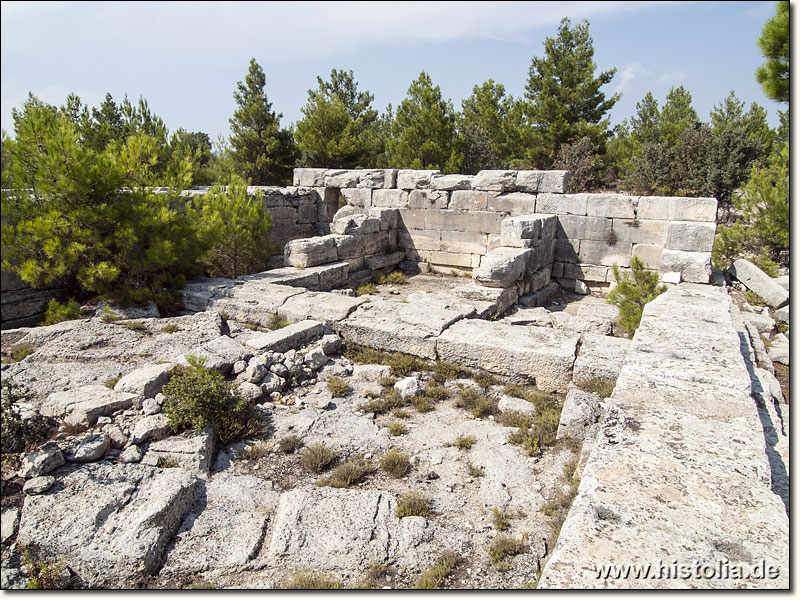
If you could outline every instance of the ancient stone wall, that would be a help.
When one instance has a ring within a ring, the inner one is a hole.
[[[473,270],[479,267],[484,256],[499,244],[503,218],[531,214],[552,214],[558,217],[552,271],[552,276],[564,286],[573,287],[575,280],[602,283],[613,281],[612,264],[628,267],[632,256],[638,256],[650,267],[664,273],[680,272],[683,281],[708,283],[711,272],[711,253],[716,225],[716,200],[712,198],[659,197],[596,193],[567,194],[568,171],[482,171],[476,175],[444,175],[434,170],[363,170],[295,169],[293,183],[297,186],[310,186],[336,196],[357,210],[366,212],[371,207],[398,208],[400,216],[398,247],[406,251],[407,260],[431,265],[434,270]]]

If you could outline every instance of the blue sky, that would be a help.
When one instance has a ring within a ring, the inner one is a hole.
[[[702,119],[733,90],[748,104],[754,100],[768,109],[770,124],[776,126],[778,105],[766,98],[753,75],[762,58],[755,42],[766,20],[774,14],[774,2],[590,2],[384,2],[266,3],[162,2],[156,3],[2,2],[1,34],[2,129],[12,132],[11,108],[20,105],[30,91],[49,102],[62,105],[67,93],[76,91],[87,104],[98,105],[108,91],[116,98],[145,96],[152,110],[164,119],[169,128],[228,134],[228,119],[236,108],[232,95],[237,81],[244,80],[250,58],[254,56],[267,73],[267,95],[286,125],[302,117],[301,109],[318,75],[327,76],[332,68],[352,69],[361,88],[373,92],[377,109],[401,103],[411,82],[424,68],[458,109],[474,86],[490,78],[505,85],[509,94],[522,95],[532,56],[543,56],[543,39],[555,35],[561,17],[589,20],[596,62],[601,70],[617,67],[617,75],[604,91],[624,94],[609,116],[614,124],[633,114],[636,103],[650,90],[662,102],[671,86],[683,85],[691,92],[697,112]]]

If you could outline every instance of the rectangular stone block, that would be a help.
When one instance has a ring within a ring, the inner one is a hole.
[[[533,273],[531,280],[531,292],[535,292],[545,287],[550,283],[551,271],[551,267],[547,266],[539,269]]]
[[[579,255],[579,261],[586,264],[603,265],[611,266],[615,263],[620,266],[629,266],[632,248],[632,243],[618,241],[613,245],[608,245],[605,241],[586,240],[582,240]]]
[[[539,190],[539,185],[543,175],[541,171],[527,170],[517,171],[516,182],[516,190],[522,192],[537,193]]]
[[[679,271],[683,281],[695,283],[708,283],[710,279],[712,269],[711,264],[711,252],[690,252],[668,249],[663,249],[661,257],[661,264],[659,269],[662,273],[667,272]]]
[[[380,223],[380,230],[383,231],[396,229],[399,221],[399,210],[394,208],[371,207],[367,213],[370,218],[378,219]]]
[[[306,204],[302,204],[298,206],[297,222],[300,224],[316,223],[318,219],[318,210],[316,205]]]
[[[472,268],[473,260],[473,255],[469,253],[461,253],[438,251],[432,251],[428,252],[424,251],[419,253],[431,264],[468,269]]]
[[[552,170],[548,171],[543,171],[539,184],[538,193],[566,193],[569,179],[569,172],[564,170]]]
[[[530,193],[515,192],[511,193],[506,193],[493,197],[490,196],[488,200],[488,210],[491,211],[509,213],[513,216],[517,215],[528,214],[536,212],[536,195]]]
[[[288,241],[284,248],[284,256],[285,264],[294,267],[309,267],[337,261],[337,253],[335,241],[335,236],[330,235],[320,237]]]
[[[593,265],[568,263],[561,263],[563,267],[561,277],[569,279],[576,279],[584,281],[606,282],[609,267]]]
[[[762,297],[772,308],[779,308],[789,303],[789,291],[784,288],[751,262],[744,259],[737,259],[729,269],[729,273],[749,289]]]
[[[562,194],[540,193],[536,198],[536,212],[541,213],[554,214],[559,216],[568,214],[584,216],[587,214],[588,198],[589,194]]]
[[[399,222],[398,226],[401,230],[404,228],[408,230],[418,229],[419,230],[425,229],[425,218],[426,210],[418,209],[398,209],[399,217]]]
[[[396,187],[399,189],[409,190],[430,187],[431,177],[441,172],[438,170],[398,170],[396,177]]]
[[[491,170],[481,170],[474,178],[472,182],[472,187],[474,190],[495,191],[515,191],[517,171]]]
[[[618,194],[587,194],[587,215],[618,218],[625,219],[633,219],[635,216],[635,198],[630,196]]]
[[[361,237],[353,235],[336,235],[334,241],[336,248],[338,260],[343,261],[364,257],[364,246]]]
[[[450,192],[444,191],[429,190],[414,190],[409,193],[408,206],[413,209],[446,209],[448,206]]]
[[[371,206],[383,208],[404,208],[409,206],[409,195],[407,191],[395,189],[373,189],[371,199]]]
[[[449,209],[456,210],[485,211],[488,205],[488,194],[484,191],[458,190],[452,192],[448,207]]]
[[[717,201],[713,198],[660,197],[656,196],[644,196],[639,198],[637,213],[638,219],[652,219],[676,221],[716,222]]]
[[[665,242],[665,236],[667,221],[655,220],[627,219],[615,219],[613,221],[613,226],[617,240],[639,244],[658,244],[663,246]]]
[[[357,187],[360,180],[360,172],[357,170],[340,170],[328,169],[324,177],[324,187],[341,188],[353,188]]]
[[[578,340],[577,336],[563,333],[550,328],[526,327],[474,319],[465,319],[452,324],[437,340],[437,355],[439,359],[449,361],[464,367],[489,371],[520,382],[530,382],[533,378],[537,387],[543,390],[565,392],[569,384]]]
[[[396,265],[405,259],[405,251],[399,251],[394,253],[372,256],[365,258],[365,263],[368,268],[372,270],[377,270]]]
[[[298,348],[304,344],[324,334],[324,324],[318,321],[305,320],[280,329],[266,333],[259,333],[245,341],[245,345],[260,352],[268,351],[283,352],[293,348]]]
[[[478,254],[482,255],[487,253],[487,246],[486,237],[484,234],[472,232],[441,231],[441,250],[447,252]]]
[[[384,231],[380,231],[362,236],[364,247],[364,251],[365,255],[381,254],[385,253],[392,252],[396,249],[396,238],[390,232]]]
[[[340,193],[347,203],[353,206],[360,207],[371,207],[371,202],[372,190],[367,188],[357,188],[353,187],[351,188],[340,189]]]
[[[556,261],[567,262],[578,262],[578,257],[580,250],[580,240],[555,239],[554,258]]]
[[[412,248],[419,250],[433,250],[438,251],[442,249],[441,240],[441,233],[437,231],[425,230],[412,230],[406,234],[398,234],[398,244],[405,249]]]
[[[295,168],[293,171],[293,185],[301,187],[320,187],[324,186],[324,179],[327,169],[319,168]]]
[[[713,246],[716,229],[715,223],[707,223],[676,221],[671,221],[667,228],[667,240],[666,247],[670,249],[697,252],[710,252]]]
[[[359,170],[359,178],[358,187],[374,189],[389,188],[394,188],[396,181],[397,173],[397,169],[375,169],[371,170]]]
[[[603,241],[607,240],[612,230],[612,220],[604,217],[595,217],[572,215],[565,214],[559,216],[556,231],[556,238],[588,240]]]
[[[532,251],[528,249],[506,248],[502,247],[491,251],[482,258],[480,266],[475,272],[475,280],[482,285],[489,287],[509,288],[518,280],[522,278],[526,271]]]
[[[448,191],[457,190],[467,190],[471,189],[471,184],[474,176],[470,175],[452,174],[449,175],[435,174],[431,176],[430,187],[435,190],[444,190]]]
[[[660,269],[662,246],[657,244],[634,244],[632,247],[632,256],[635,256],[643,261],[646,266],[652,269]]]
[[[542,239],[542,219],[534,215],[520,215],[522,216],[509,217],[502,220],[501,225],[501,238],[512,240],[533,240],[537,242]]]
[[[564,267],[564,263],[558,262],[553,262],[551,269],[551,278],[563,278]]]

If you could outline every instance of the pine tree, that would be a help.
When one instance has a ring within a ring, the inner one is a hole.
[[[253,57],[250,62],[249,70],[244,82],[238,82],[234,96],[238,107],[230,121],[233,160],[240,175],[254,185],[276,185],[288,183],[291,179],[291,173],[297,158],[297,152],[291,131],[279,128],[282,115],[274,112],[265,92],[266,78],[263,70]]]
[[[354,80],[352,71],[347,72],[332,69],[330,82],[318,77],[318,89],[308,90],[308,103],[301,109],[305,116],[297,123],[295,135],[303,156],[302,161],[306,166],[323,167],[353,168],[375,166],[378,156],[383,153],[385,141],[381,133],[378,113],[370,106],[374,98],[371,93],[358,91],[358,83]]]
[[[456,118],[451,101],[443,101],[439,86],[433,86],[430,76],[423,71],[408,89],[408,97],[401,102],[392,125],[392,138],[385,144],[389,166],[396,168],[425,169],[439,169],[444,172],[459,172],[462,163],[461,142],[456,129]]]
[[[790,4],[788,0],[777,2],[775,15],[766,23],[758,40],[758,45],[767,61],[756,70],[756,79],[762,86],[768,97],[779,102],[788,103],[790,98],[789,64],[790,44]]]
[[[556,37],[545,39],[545,58],[533,57],[526,86],[527,114],[531,125],[537,132],[541,144],[531,149],[529,157],[538,167],[549,167],[557,156],[561,146],[570,141],[588,137],[603,153],[607,139],[612,135],[606,114],[620,98],[619,93],[607,98],[600,88],[611,81],[616,71],[612,69],[595,75],[594,48],[587,21],[572,27],[569,18],[563,18]]]
[[[495,158],[493,168],[508,165],[514,156],[522,154],[520,147],[520,135],[515,98],[506,94],[504,86],[490,79],[479,86],[475,85],[471,96],[462,101],[461,121],[459,127],[465,139],[465,162],[468,153],[467,147],[474,148],[471,154],[477,155],[476,149],[483,146],[479,143],[485,136],[488,140],[492,154]],[[484,160],[492,162],[484,150]]]
[[[631,136],[637,144],[652,143],[658,142],[661,136],[660,112],[657,101],[651,92],[648,92],[643,99],[636,104],[636,113],[631,119]]]
[[[674,146],[683,131],[699,124],[700,120],[692,105],[692,96],[682,85],[676,88],[672,87],[666,97],[666,101],[660,115],[660,141],[666,143],[668,147]]]

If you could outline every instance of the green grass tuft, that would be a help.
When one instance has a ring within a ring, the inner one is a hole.
[[[379,462],[382,469],[395,478],[399,478],[403,477],[409,473],[411,469],[411,464],[407,455],[394,448],[392,448],[381,457]]]
[[[461,560],[461,557],[455,552],[451,550],[447,550],[438,556],[435,562],[432,566],[422,573],[419,579],[414,586],[417,589],[434,589],[439,588],[446,579],[452,572]]]
[[[319,442],[305,448],[301,455],[301,465],[307,470],[313,473],[320,473],[331,465],[334,461],[336,457],[336,453],[323,442]]]
[[[403,495],[399,498],[395,516],[402,518],[410,516],[417,516],[426,517],[430,514],[431,506],[431,498],[421,493],[415,491]]]
[[[317,482],[316,486],[328,486],[338,488],[350,488],[364,480],[366,476],[374,471],[374,467],[369,463],[362,459],[355,459],[346,462],[334,468],[328,476]]]

